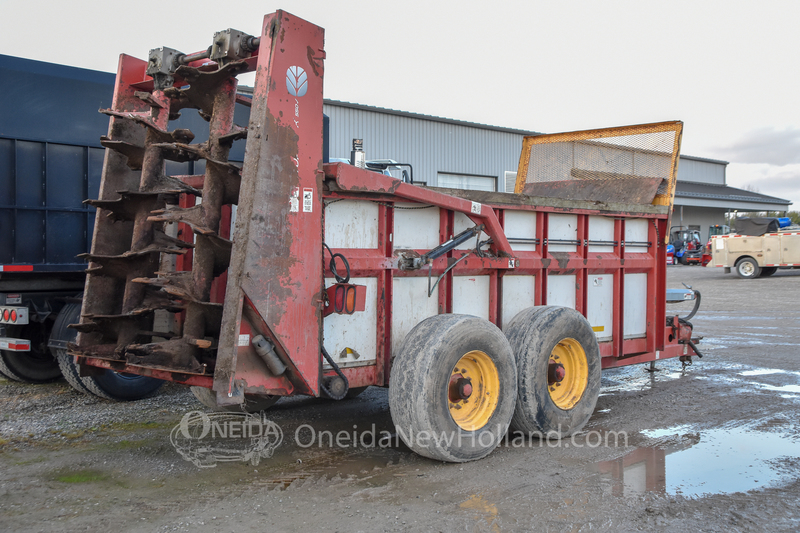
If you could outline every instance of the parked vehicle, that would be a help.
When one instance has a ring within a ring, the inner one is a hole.
[[[691,230],[683,226],[672,226],[670,234],[670,242],[673,246],[675,251],[674,256],[679,263],[685,265],[693,265],[700,264],[702,260],[703,248],[701,241],[700,232],[697,230]]]
[[[723,225],[718,224],[714,225],[709,225],[709,240],[714,236],[721,235],[726,235],[730,233],[730,227],[727,225]]]
[[[326,163],[323,148],[322,84],[324,68],[323,29],[280,10],[266,17],[255,37],[232,29],[217,34],[210,49],[188,55],[166,48],[153,49],[147,61],[122,55],[111,115],[100,198],[89,203],[98,209],[77,340],[69,349],[80,365],[165,379],[202,388],[219,408],[243,407],[297,394],[338,399],[369,385],[388,386],[390,410],[400,438],[416,453],[439,460],[460,462],[484,457],[496,447],[510,427],[526,434],[571,435],[591,417],[599,393],[601,368],[699,355],[688,320],[666,316],[665,236],[674,193],[681,122],[674,122],[524,138],[515,194],[423,187],[345,163]],[[208,142],[191,144],[189,132],[169,128],[176,109],[197,107],[208,120]],[[237,73],[256,71],[249,124],[241,127],[232,121]],[[204,174],[166,177],[165,160],[207,161]],[[247,137],[243,167],[229,163],[230,139]],[[159,325],[155,317],[164,311],[174,318]],[[170,236],[170,222],[188,230]],[[234,226],[226,216],[233,204],[237,207]],[[634,174],[632,161],[648,175]]]
[[[708,266],[715,267],[723,267],[726,274],[734,269],[738,276],[747,279],[772,276],[779,268],[800,268],[800,227],[790,225],[791,221],[787,218],[760,217],[752,218],[741,217],[736,220],[734,233],[712,237],[710,247],[712,256]]]
[[[711,245],[712,247],[712,237],[719,235],[726,235],[730,233],[730,229],[728,225],[720,225],[718,224],[709,226],[709,238],[703,250],[701,265],[705,267],[711,262],[712,258]]]

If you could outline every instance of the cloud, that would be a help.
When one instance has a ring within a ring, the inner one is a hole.
[[[779,130],[772,127],[765,127],[747,132],[739,139],[727,147],[720,147],[715,150],[716,156],[735,163],[767,164],[781,166],[800,163],[800,128],[787,128],[783,130]]]
[[[800,163],[780,166],[761,164],[751,164],[731,163],[727,168],[727,184],[741,189],[751,185],[758,193],[790,200],[794,203],[788,209],[793,210],[800,210]]]

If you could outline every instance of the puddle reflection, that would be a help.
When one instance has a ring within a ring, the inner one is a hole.
[[[600,475],[609,479],[609,492],[616,496],[633,496],[647,493],[680,494],[687,496],[699,496],[709,494],[744,492],[786,480],[786,475],[778,470],[778,460],[800,457],[800,447],[795,440],[783,435],[750,430],[746,428],[716,429],[677,436],[685,427],[642,432],[650,438],[659,438],[674,434],[676,439],[668,439],[666,443],[651,447],[641,447],[618,459],[597,463],[596,468]]]

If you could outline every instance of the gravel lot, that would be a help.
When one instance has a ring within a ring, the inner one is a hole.
[[[649,530],[690,531],[797,531],[800,527],[800,363],[800,270],[780,271],[771,278],[743,280],[720,269],[669,266],[669,288],[689,284],[702,291],[702,307],[693,320],[705,357],[684,369],[677,360],[662,361],[653,375],[641,365],[606,371],[596,412],[580,437],[552,445],[546,441],[507,442],[484,460],[463,464],[443,464],[421,458],[400,445],[332,447],[306,446],[309,423],[317,431],[346,432],[391,429],[386,390],[372,388],[355,400],[336,402],[302,398],[281,400],[266,415],[283,431],[283,444],[257,465],[230,461],[202,469],[183,459],[170,442],[170,432],[185,413],[201,408],[187,389],[169,384],[155,397],[133,403],[114,403],[76,393],[64,382],[36,386],[0,381],[0,517],[5,531],[296,531],[305,530],[354,531],[525,531]],[[674,310],[686,315],[688,304]]]

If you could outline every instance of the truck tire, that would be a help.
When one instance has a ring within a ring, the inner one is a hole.
[[[737,275],[742,278],[751,279],[758,277],[761,270],[756,261],[748,256],[737,261],[735,267]]]
[[[527,309],[516,315],[506,328],[505,333],[515,354],[518,374],[517,400],[511,425],[512,431],[549,438],[554,437],[563,438],[578,431],[586,424],[593,412],[599,395],[601,376],[601,364],[598,344],[592,327],[580,313],[570,308],[551,306],[541,306]]]
[[[483,458],[496,448],[506,433],[513,413],[516,394],[516,369],[512,351],[506,338],[496,326],[485,320],[469,315],[446,314],[430,317],[416,325],[404,339],[393,361],[389,386],[389,403],[391,415],[398,435],[411,450],[423,456],[442,461],[463,462]]]
[[[150,377],[107,370],[101,375],[81,377],[84,384],[91,393],[102,398],[117,401],[135,401],[151,396],[163,385],[164,381]]]
[[[56,356],[62,375],[70,386],[78,392],[91,395],[91,391],[85,386],[80,376],[78,367],[74,361],[74,357],[68,354],[66,350],[62,349],[56,349],[57,355]]]
[[[771,276],[776,273],[778,268],[776,267],[762,267],[761,270],[759,277],[767,277]]]
[[[74,342],[77,335],[77,331],[67,327],[71,324],[79,322],[81,305],[78,303],[67,303],[62,309],[56,319],[50,336],[51,340],[56,340],[66,342]],[[74,358],[67,353],[66,349],[60,348],[51,348],[59,365],[61,373],[70,386],[77,391],[86,394],[91,394],[89,390],[84,384],[79,374],[78,368],[74,361]]]
[[[239,412],[256,413],[266,410],[277,402],[282,397],[278,396],[271,396],[245,395],[245,401],[243,404],[231,406],[219,406],[216,402],[216,393],[212,390],[208,388],[196,386],[189,387],[195,397],[206,407],[215,411],[230,412]]]
[[[61,372],[57,361],[46,348],[46,327],[42,324],[35,323],[24,326],[7,326],[7,336],[29,339],[31,347],[30,352],[23,352],[0,350],[0,372],[12,380],[28,383],[44,383],[54,381],[61,377]]]
[[[104,399],[120,401],[131,401],[141,399],[154,393],[163,385],[163,381],[145,376],[121,373],[110,370],[101,370],[100,374],[92,376],[80,376],[78,367],[73,358],[62,348],[55,348],[54,352],[60,368],[60,372],[71,386],[78,392],[95,395]],[[81,303],[69,303],[64,306],[56,319],[51,335],[51,339],[67,342],[75,342],[77,331],[67,326],[80,322]]]

